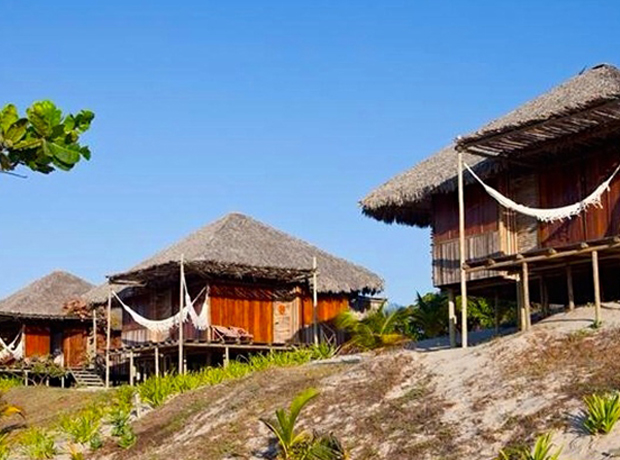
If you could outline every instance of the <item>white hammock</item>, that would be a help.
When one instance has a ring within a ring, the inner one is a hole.
[[[13,358],[18,361],[23,358],[24,343],[23,338],[23,334],[19,333],[8,346],[0,337],[0,345],[2,346],[2,350],[0,352],[0,363],[12,357]]]
[[[117,294],[113,292],[113,294],[126,312],[132,317],[135,322],[153,332],[167,332],[172,328],[179,325],[180,312],[168,318],[161,320],[152,320],[144,317],[133,310],[122,301]],[[182,321],[184,322],[187,320],[188,312],[188,307],[186,306],[182,309],[183,315]]]
[[[608,179],[601,184],[587,197],[582,201],[566,206],[555,208],[531,208],[516,202],[506,197],[496,190],[484,183],[465,162],[464,165],[476,180],[483,186],[487,193],[497,201],[501,205],[522,214],[533,217],[540,221],[547,222],[551,222],[570,218],[579,214],[592,206],[601,207],[601,197],[604,192],[609,189],[610,184],[613,179],[620,170],[620,164],[614,171]]]
[[[205,299],[200,314],[197,314],[194,304],[189,294],[185,280],[183,280],[185,295],[185,301],[191,321],[198,330],[205,330],[209,328],[210,324],[210,300],[209,295],[210,289],[208,285],[197,295],[195,299],[199,298],[202,293],[205,292]]]

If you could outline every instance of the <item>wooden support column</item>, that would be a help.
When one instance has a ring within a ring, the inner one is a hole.
[[[92,363],[94,364],[97,354],[97,323],[96,308],[92,308],[92,317],[93,337],[92,358]]]
[[[523,322],[524,330],[528,330],[531,325],[530,304],[529,281],[529,273],[528,266],[527,262],[522,262],[522,278],[523,300]]]
[[[134,358],[134,353],[132,349],[129,353],[129,382],[130,386],[134,386],[135,375]]]
[[[519,330],[523,331],[525,323],[524,319],[525,315],[524,316],[523,299],[523,291],[521,275],[519,273],[518,278],[516,285],[517,313]]]
[[[540,301],[542,313],[544,317],[549,316],[550,312],[549,310],[548,291],[547,283],[545,277],[541,277],[539,282],[540,296]]]
[[[106,337],[106,355],[105,360],[106,364],[105,383],[106,388],[109,388],[110,384],[110,357],[111,335],[111,315],[112,293],[112,288],[108,283],[108,291],[107,314]]]
[[[459,148],[458,153],[458,193],[459,215],[459,248],[460,270],[461,304],[461,340],[463,348],[468,348],[467,314],[467,284],[465,266],[466,261],[465,244],[465,212],[464,191],[463,168],[463,157],[462,152]]]
[[[26,370],[24,372],[24,386],[26,386],[27,387],[29,383],[28,378],[29,372],[30,371]]]
[[[156,345],[154,352],[155,372],[155,376],[158,377],[160,376],[159,349]]]
[[[572,272],[572,268],[569,264],[566,267],[567,290],[568,302],[568,308],[570,312],[575,309],[574,289]]]
[[[229,365],[230,359],[230,351],[228,346],[225,347],[224,363],[224,367],[226,367]]]
[[[495,335],[499,334],[500,324],[499,300],[499,294],[497,290],[495,291],[494,302],[494,317]]]
[[[594,250],[596,251],[592,251],[592,258],[593,280],[594,285],[595,317],[595,324],[599,325],[601,321],[601,304],[600,285],[599,272],[598,255],[598,251]]]
[[[184,295],[184,256],[182,253],[181,257],[180,268],[180,280],[179,287],[180,285],[179,302],[179,322],[178,345],[178,368],[177,370],[179,374],[184,374],[184,360],[183,327],[184,323],[183,319]]]
[[[318,298],[317,275],[317,261],[316,257],[313,257],[313,305],[313,343],[318,346],[319,342],[318,317]]]
[[[449,333],[450,347],[455,349],[456,345],[456,319],[455,298],[455,294],[453,289],[448,289],[448,308],[449,318],[448,316]]]

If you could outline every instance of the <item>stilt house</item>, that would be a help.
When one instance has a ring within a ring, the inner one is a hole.
[[[338,339],[331,321],[360,295],[377,293],[383,289],[383,281],[369,270],[327,253],[307,243],[242,214],[232,213],[201,229],[129,270],[109,277],[110,284],[97,287],[85,297],[93,305],[104,305],[109,299],[109,292],[114,292],[110,302],[111,311],[122,308],[122,346],[116,350],[116,354],[149,361],[140,374],[153,373],[153,353],[161,354],[163,367],[175,367],[181,342],[188,367],[201,365],[213,359],[224,359],[224,353],[267,349],[299,343]],[[209,326],[200,328],[188,317],[180,331],[174,316],[179,314],[181,302],[186,307],[192,302],[196,314],[203,317]],[[312,283],[316,274],[316,290]],[[313,259],[318,268],[313,271]]]
[[[87,363],[89,358],[89,337],[92,332],[92,323],[90,319],[73,313],[64,308],[66,303],[79,298],[94,286],[90,283],[69,273],[61,271],[55,271],[35,281],[19,291],[0,301],[0,337],[6,346],[0,353],[4,362],[0,364],[10,364],[18,358],[26,360],[37,357],[55,357],[57,363],[69,368],[81,367]],[[17,357],[10,353],[6,353],[6,348],[16,351]]]
[[[432,229],[433,283],[439,288],[454,294],[462,291],[462,277],[470,293],[516,299],[525,307],[532,301],[573,305],[577,302],[600,301],[602,297],[620,299],[620,286],[616,281],[620,273],[620,178],[617,173],[620,162],[620,71],[612,65],[598,65],[576,76],[474,132],[456,139],[454,143],[370,193],[361,203],[364,214],[387,223],[396,223]],[[462,163],[462,221],[459,217],[459,156]],[[463,224],[463,255],[460,250],[460,220]],[[467,167],[479,177],[479,182]]]

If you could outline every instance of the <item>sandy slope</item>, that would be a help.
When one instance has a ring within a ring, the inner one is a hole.
[[[580,429],[581,397],[589,391],[616,384],[615,375],[620,375],[620,363],[616,373],[614,356],[620,361],[620,332],[620,306],[609,304],[603,311],[603,329],[591,330],[592,308],[580,308],[572,312],[555,315],[535,325],[530,333],[506,335],[466,349],[441,349],[441,343],[421,343],[415,348],[365,355],[359,364],[315,364],[293,369],[279,369],[258,374],[237,382],[206,389],[178,397],[160,409],[149,414],[137,423],[138,444],[127,452],[109,451],[101,454],[108,459],[266,459],[273,452],[268,433],[258,418],[271,416],[275,408],[285,406],[299,390],[312,386],[321,389],[321,396],[308,407],[302,418],[304,427],[334,432],[344,440],[354,459],[491,459],[507,444],[529,442],[536,433],[553,431],[555,444],[563,446],[562,459],[593,460],[608,458],[620,444],[617,431],[605,437],[592,438]]]

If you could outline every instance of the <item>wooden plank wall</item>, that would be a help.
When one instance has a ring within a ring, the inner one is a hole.
[[[25,325],[25,357],[45,356],[50,354],[51,337],[50,336],[50,327],[46,326],[32,325]]]
[[[77,367],[85,364],[88,353],[87,347],[88,341],[87,326],[82,326],[80,327],[65,327],[63,330],[63,342],[62,346],[65,366],[72,367]]]

